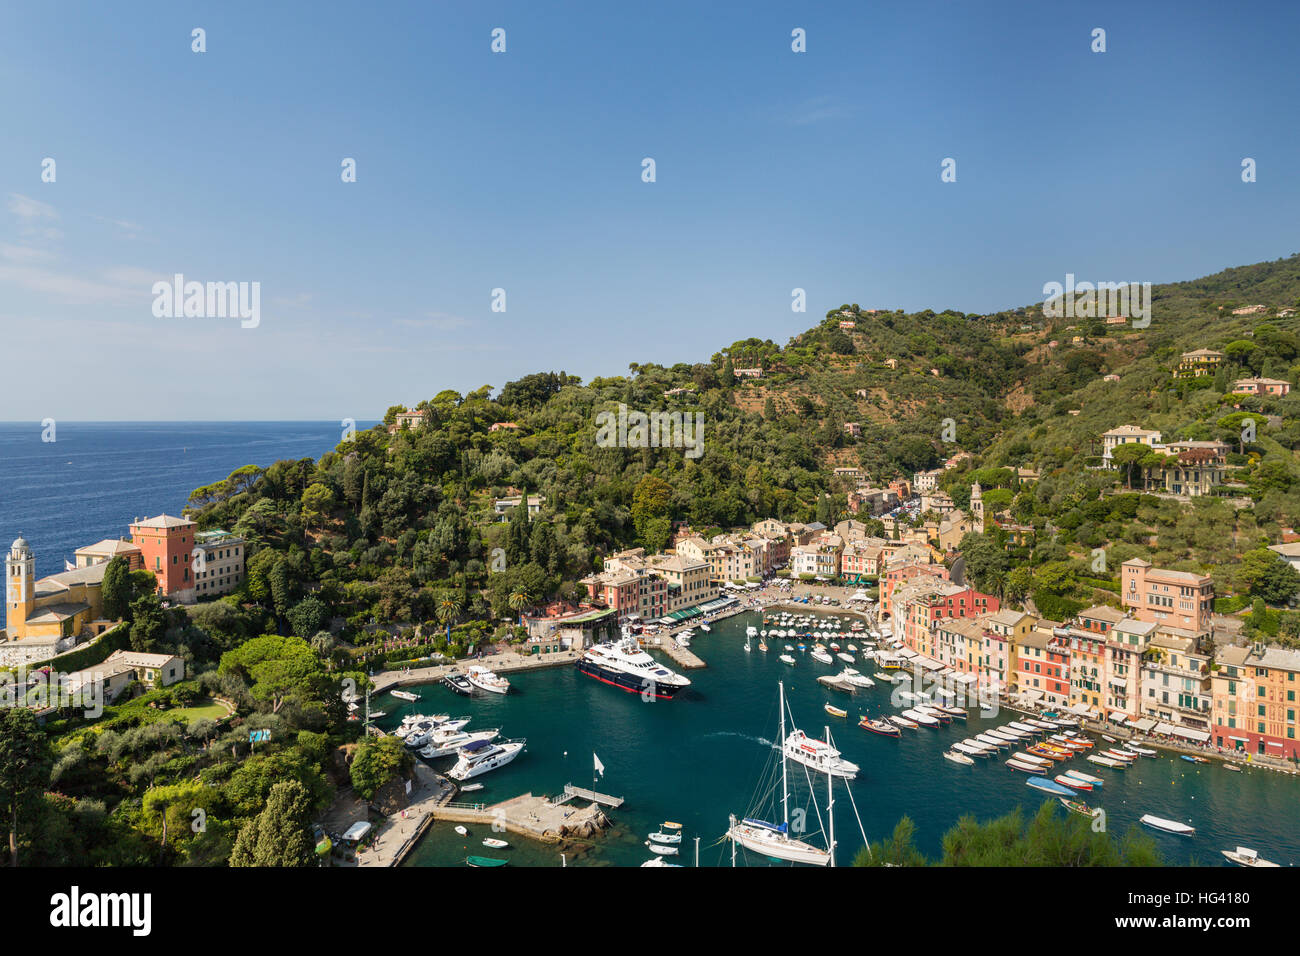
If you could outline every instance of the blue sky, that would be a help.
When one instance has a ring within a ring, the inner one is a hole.
[[[784,341],[845,300],[872,307],[996,310],[1039,300],[1046,281],[1175,281],[1300,251],[1300,130],[1294,120],[1296,4],[1124,3],[451,3],[21,4],[0,9],[0,335],[4,396],[0,420],[374,419],[388,406],[553,369],[585,377],[623,372],[630,361],[697,362],[744,336]],[[226,318],[154,318],[152,282],[180,272],[189,280],[261,282],[261,325],[249,330]],[[807,289],[808,314],[790,312],[792,288]],[[1258,161],[1258,182],[1241,183],[1242,157]],[[342,158],[357,159],[357,183],[340,182]],[[1106,29],[1107,53],[1090,52],[1092,28]],[[944,157],[957,159],[957,182],[939,181]],[[790,51],[793,28],[807,30],[807,53]],[[192,28],[206,30],[207,53],[191,52]],[[642,158],[655,158],[657,182],[641,182]],[[506,29],[506,53],[489,50],[494,27]],[[56,159],[57,182],[41,182],[43,158]],[[506,289],[506,313],[491,312],[492,289]]]

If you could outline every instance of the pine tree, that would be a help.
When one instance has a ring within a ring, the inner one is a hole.
[[[230,860],[231,867],[260,867],[309,866],[315,862],[311,835],[312,806],[308,792],[300,781],[290,780],[272,785],[264,809],[241,829],[235,841]]]

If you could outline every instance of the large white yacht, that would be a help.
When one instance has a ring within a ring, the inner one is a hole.
[[[509,691],[510,683],[507,679],[498,675],[488,668],[479,665],[475,665],[468,668],[465,676],[474,687],[487,692],[499,694],[505,694]]]
[[[809,737],[801,731],[796,729],[787,736],[784,744],[786,756],[818,772],[848,779],[854,779],[859,769],[858,765],[842,758],[839,751],[827,742]]]
[[[633,693],[649,693],[659,699],[671,699],[681,689],[690,685],[690,680],[666,668],[639,647],[635,641],[630,639],[612,643],[598,644],[587,650],[576,663],[579,670],[586,675]]]
[[[480,775],[509,763],[524,750],[526,742],[523,738],[493,743],[489,741],[476,741],[461,748],[457,763],[448,772],[448,776],[454,779],[463,781]]]

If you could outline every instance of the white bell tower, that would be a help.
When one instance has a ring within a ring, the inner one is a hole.
[[[5,561],[6,597],[6,631],[11,640],[25,636],[25,625],[35,606],[35,562],[33,553],[28,544],[20,535],[13,543]]]

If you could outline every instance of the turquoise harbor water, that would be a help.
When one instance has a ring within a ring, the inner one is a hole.
[[[1032,814],[1047,797],[1025,785],[1027,775],[1004,767],[1005,754],[967,768],[941,758],[950,743],[1018,717],[1009,711],[990,721],[975,716],[941,729],[905,730],[901,740],[878,737],[855,726],[861,712],[877,716],[888,710],[890,686],[881,683],[850,696],[823,688],[815,678],[840,671],[841,662],[824,666],[797,652],[793,669],[777,660],[783,641],[770,639],[768,653],[743,650],[745,626],[762,626],[758,615],[750,612],[715,624],[711,635],[698,634],[691,647],[709,666],[689,673],[694,685],[674,700],[649,703],[564,667],[512,675],[511,695],[463,698],[440,686],[421,687],[422,700],[409,704],[384,695],[371,703],[389,714],[379,725],[391,728],[407,712],[472,714],[471,729],[500,727],[504,736],[528,738],[528,749],[511,765],[480,777],[484,790],[461,797],[491,804],[523,793],[557,794],[567,782],[591,788],[594,751],[606,768],[597,790],[626,798],[625,806],[610,813],[616,826],[567,861],[572,865],[637,865],[652,857],[643,842],[666,819],[684,824],[681,863],[694,863],[694,838],[699,837],[701,866],[731,865],[729,845],[720,841],[731,812],[779,819],[779,810],[751,805],[778,734],[777,682],[783,680],[796,725],[818,737],[826,724],[845,757],[863,768],[850,787],[869,840],[878,841],[906,813],[916,822],[918,846],[929,856],[938,856],[942,834],[965,812],[986,820],[1019,805]],[[1232,774],[1217,764],[1197,765],[1163,754],[1115,771],[1075,758],[1067,766],[1104,778],[1105,786],[1079,798],[1106,810],[1110,831],[1120,834],[1146,813],[1191,823],[1198,832],[1189,838],[1149,831],[1171,864],[1224,865],[1220,850],[1244,845],[1283,865],[1300,863],[1300,780],[1261,769]],[[470,825],[468,839],[455,834],[450,823],[436,823],[408,859],[408,865],[460,865],[468,853],[510,857],[513,865],[560,866],[559,850],[507,833],[512,849],[490,852],[480,845],[490,828]],[[836,781],[837,864],[848,865],[863,843],[842,781]],[[802,768],[791,763],[792,807],[806,803]],[[771,865],[764,859],[738,850],[737,865]],[[836,719],[823,712],[826,701],[849,711],[849,718]],[[825,778],[820,776],[816,795],[825,814]]]

